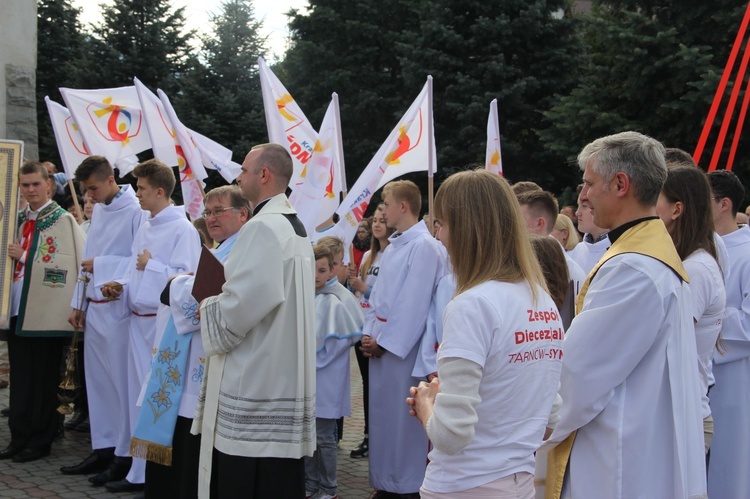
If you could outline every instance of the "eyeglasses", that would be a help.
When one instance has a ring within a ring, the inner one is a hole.
[[[204,210],[201,214],[204,219],[207,219],[212,216],[218,217],[221,216],[224,212],[232,210],[239,210],[239,208],[231,207],[224,207],[222,208],[217,208],[213,210]]]

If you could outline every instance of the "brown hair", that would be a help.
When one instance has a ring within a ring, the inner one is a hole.
[[[257,166],[258,170],[264,166],[269,169],[278,180],[286,186],[289,182],[293,174],[293,161],[288,151],[282,145],[274,143],[267,143],[254,146],[251,150],[259,150],[261,151],[257,159]]]
[[[408,204],[412,215],[418,216],[421,209],[421,194],[418,187],[414,182],[406,180],[391,181],[383,187],[382,194],[383,198],[387,194],[393,197],[394,200],[399,202],[404,201]]]
[[[328,260],[329,268],[332,268],[334,263],[333,254],[329,246],[320,243],[313,246],[314,257],[316,261],[320,259],[326,258]]]
[[[42,163],[35,161],[28,161],[22,165],[19,171],[19,175],[27,175],[37,173],[41,175],[42,179],[46,181],[49,180],[49,175],[47,170]]]
[[[534,191],[540,191],[543,189],[539,185],[534,182],[530,181],[521,181],[513,184],[512,189],[513,193],[517,196],[524,193]]]
[[[360,275],[363,280],[369,271],[378,254],[385,248],[381,248],[380,242],[373,234],[371,238],[371,247],[366,259],[361,262],[360,269]],[[377,217],[379,211],[383,211],[384,206],[382,203],[378,205],[372,218]],[[395,231],[395,228],[390,228],[386,226],[386,232],[388,236],[392,235]]]
[[[486,170],[479,169],[452,174],[440,187],[436,194],[435,205],[436,217],[450,229],[450,258],[457,281],[457,295],[487,281],[518,282],[528,280],[532,295],[537,300],[537,285],[546,291],[546,285],[539,264],[534,256],[516,198],[505,179]]]
[[[228,198],[231,208],[241,209],[245,209],[248,217],[249,218],[252,214],[248,200],[243,197],[240,187],[236,185],[229,185],[215,188],[206,193],[204,200],[204,205],[210,201],[217,201],[223,198]]]
[[[93,176],[95,178],[100,181],[105,180],[111,176],[114,176],[114,172],[113,168],[109,162],[105,157],[93,155],[84,159],[75,171],[75,179],[79,182],[84,182]]]
[[[166,197],[171,197],[175,186],[176,180],[172,169],[157,159],[150,159],[136,166],[132,173],[137,178],[142,178],[146,180],[152,188],[163,188]]]
[[[548,234],[551,232],[555,225],[558,212],[558,203],[552,194],[546,191],[540,190],[531,190],[516,195],[520,206],[527,206],[531,214],[536,217],[540,217],[545,218]]]
[[[550,237],[546,237],[535,235],[530,236],[531,245],[535,253],[545,279],[550,294],[558,309],[561,310],[565,299],[570,279],[566,260],[562,249],[557,241]]]
[[[670,234],[681,260],[685,259],[698,249],[703,249],[711,255],[717,261],[717,253],[713,237],[713,222],[711,206],[711,192],[706,174],[699,168],[680,166],[669,168],[666,182],[662,189],[662,193],[671,203],[680,202],[684,205],[681,215],[674,222],[673,228]]]

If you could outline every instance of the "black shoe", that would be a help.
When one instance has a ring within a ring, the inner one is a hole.
[[[106,470],[94,476],[89,478],[89,482],[95,486],[102,486],[109,482],[117,482],[125,479],[130,469],[131,463],[130,461],[124,462],[119,462],[115,459]]]
[[[369,438],[365,437],[358,447],[357,447],[350,452],[350,458],[358,458],[367,457],[369,452]]]
[[[24,449],[16,447],[9,445],[0,452],[0,460],[10,459],[12,458]]]
[[[9,417],[10,413],[10,407],[3,408],[5,409],[0,410],[0,415],[3,417]]]
[[[105,487],[108,491],[116,493],[123,492],[139,492],[145,490],[145,484],[135,484],[124,479],[119,481],[109,482],[105,484]]]
[[[107,469],[112,462],[113,457],[106,458],[101,456],[94,452],[77,465],[61,467],[60,472],[66,475],[81,475],[86,474],[99,473]]]
[[[14,456],[12,460],[17,463],[22,463],[34,461],[38,460],[47,456],[51,453],[49,449],[40,450],[42,449],[32,449],[28,448],[21,451]]]
[[[82,411],[76,411],[70,419],[63,425],[66,430],[74,430],[78,425],[82,423],[88,418],[88,414]]]

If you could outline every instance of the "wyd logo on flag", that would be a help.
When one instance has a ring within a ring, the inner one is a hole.
[[[68,137],[71,144],[79,154],[88,156],[90,153],[87,148],[84,142],[80,132],[79,128],[75,122],[73,122],[72,117],[67,117],[64,122],[66,133]]]
[[[87,106],[87,113],[92,120],[97,130],[104,139],[111,142],[120,142],[124,148],[132,139],[140,134],[142,122],[140,110],[129,110],[124,107],[112,103],[113,99],[109,97],[99,102],[93,103]]]

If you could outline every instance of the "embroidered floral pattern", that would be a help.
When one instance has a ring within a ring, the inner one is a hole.
[[[57,251],[57,238],[49,236],[42,240],[39,246],[37,256],[37,260],[45,263],[49,263],[54,261]]]
[[[147,402],[151,409],[154,416],[154,423],[172,407],[173,403],[170,396],[177,391],[177,386],[181,385],[183,376],[178,367],[172,363],[180,356],[181,352],[178,348],[177,342],[175,342],[174,349],[167,347],[162,349],[155,353],[152,369],[159,380],[159,388],[151,394]]]

